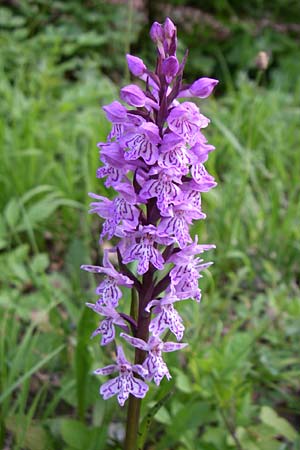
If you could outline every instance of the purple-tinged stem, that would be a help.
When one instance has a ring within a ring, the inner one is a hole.
[[[117,252],[119,267],[122,274],[127,276],[133,281],[134,285],[138,292],[140,292],[141,288],[141,284],[140,282],[127,267],[124,263],[123,265],[121,254],[119,250],[119,248],[117,248]]]
[[[137,446],[137,438],[138,434],[139,422],[141,403],[141,399],[130,395],[129,399],[128,408],[127,418],[126,431],[124,450],[136,450]]]
[[[139,295],[139,306],[137,328],[136,337],[141,339],[147,342],[149,335],[149,325],[151,318],[151,314],[145,311],[145,309],[152,297],[153,291],[153,270],[151,266],[147,273],[143,277],[142,288]],[[125,440],[124,450],[136,450],[140,416],[141,403],[142,399],[130,395],[127,413],[126,435]],[[135,350],[135,364],[142,364],[147,353],[137,348]]]

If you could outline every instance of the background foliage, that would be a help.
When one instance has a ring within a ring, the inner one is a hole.
[[[174,378],[158,390],[153,386],[142,414],[154,416],[147,442],[148,449],[205,450],[299,450],[300,388],[299,326],[300,322],[299,270],[300,209],[299,204],[300,143],[299,16],[297,1],[267,1],[172,1],[162,11],[156,2],[119,4],[95,1],[61,1],[3,1],[0,11],[0,91],[1,95],[0,236],[0,447],[4,449],[49,450],[120,449],[123,432],[124,411],[118,409],[114,400],[104,402],[98,394],[100,380],[91,375],[93,369],[110,362],[112,349],[104,350],[88,338],[95,325],[93,314],[84,307],[84,302],[93,298],[93,279],[79,272],[80,263],[99,262],[101,250],[97,246],[99,222],[87,215],[88,191],[105,192],[103,184],[95,179],[98,158],[95,143],[105,139],[109,126],[99,106],[116,99],[120,85],[129,81],[124,55],[129,50],[142,54],[150,64],[154,60],[145,38],[149,28],[148,20],[162,20],[168,13],[179,27],[180,51],[190,48],[187,79],[191,80],[204,74],[220,78],[221,83],[215,98],[201,103],[201,109],[212,119],[207,138],[218,148],[210,158],[209,169],[217,178],[219,187],[203,197],[203,208],[208,218],[193,229],[202,242],[216,243],[217,249],[211,257],[216,263],[202,280],[203,300],[200,308],[194,303],[181,305],[187,328],[188,349],[180,355],[170,354],[168,361]],[[258,70],[254,62],[259,51],[270,53],[270,67],[264,73]]]

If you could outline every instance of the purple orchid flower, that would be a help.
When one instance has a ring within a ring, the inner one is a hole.
[[[185,327],[182,323],[182,319],[172,304],[180,300],[172,293],[170,293],[160,300],[156,299],[150,301],[145,309],[148,313],[154,306],[153,312],[157,315],[151,321],[149,325],[149,330],[154,336],[158,336],[162,334],[168,328],[176,337],[179,342],[182,339]]]
[[[174,133],[167,133],[164,137],[162,143],[160,147],[160,154],[158,160],[158,165],[162,168],[167,169],[174,168],[183,175],[186,175],[189,171],[189,164],[191,164],[190,151],[187,147],[185,141],[179,136]]]
[[[157,207],[162,211],[166,211],[168,207],[180,194],[180,189],[177,184],[181,183],[181,174],[173,168],[168,170],[164,169],[161,169],[156,178],[150,179],[145,183],[140,192],[140,197],[145,200],[155,197],[157,198]],[[154,173],[154,171],[150,171],[149,173]]]
[[[118,345],[117,350],[117,364],[109,365],[103,368],[97,369],[93,372],[97,375],[108,375],[118,371],[119,372],[119,376],[103,384],[100,389],[100,393],[105,400],[117,394],[118,401],[121,406],[124,406],[125,402],[128,398],[130,394],[139,398],[143,398],[149,389],[146,383],[139,379],[133,376],[133,372],[137,373],[139,376],[144,377],[148,372],[140,365],[133,365],[129,363],[125,357],[122,347]]]
[[[160,244],[167,245],[173,242],[173,239],[162,233],[159,233],[157,229],[152,225],[147,225],[149,226],[140,227],[138,231],[132,234],[131,238],[139,238],[139,242],[133,242],[126,250],[123,256],[123,263],[126,264],[135,260],[138,260],[138,264],[137,271],[140,276],[148,271],[150,262],[158,269],[162,270],[164,266],[164,260],[160,252],[155,248],[155,244]]]
[[[119,192],[119,196],[112,201],[102,196],[97,195],[93,193],[89,193],[90,197],[99,201],[91,203],[90,213],[96,213],[101,217],[106,219],[104,223],[102,232],[100,236],[100,243],[106,234],[109,241],[114,235],[118,224],[122,221],[126,221],[129,228],[135,229],[138,224],[138,221],[140,210],[136,208],[137,198],[132,185],[128,183],[122,183],[114,186]]]
[[[153,123],[149,122],[147,123],[143,123],[139,128],[124,135],[124,136],[120,141],[121,145],[128,150],[125,154],[125,160],[135,160],[141,157],[149,165],[155,164],[158,158],[159,151],[157,146],[161,141],[159,134],[159,128]]]
[[[191,170],[191,174],[195,182],[200,184],[201,183],[204,181],[207,182],[214,182],[214,178],[208,173],[206,169],[202,163],[198,164],[196,164],[192,166]]]
[[[107,249],[104,253],[103,262],[103,267],[99,266],[87,265],[82,265],[81,269],[94,273],[105,274],[104,280],[100,283],[96,289],[95,293],[101,296],[97,303],[102,306],[106,306],[117,307],[119,300],[122,296],[122,293],[118,286],[132,287],[133,281],[126,276],[118,272],[114,267],[109,260],[108,255],[109,251]]]
[[[162,357],[162,352],[171,352],[182,349],[188,345],[187,343],[164,342],[157,336],[150,336],[150,337],[147,343],[144,340],[130,336],[124,332],[119,335],[124,338],[127,342],[133,346],[149,353],[144,361],[143,366],[147,371],[147,375],[145,377],[146,381],[151,381],[153,379],[158,386],[165,375],[168,380],[172,378],[167,367],[167,366]]]
[[[104,110],[109,121],[111,121],[113,126],[111,131],[108,136],[108,140],[111,141],[115,139],[116,141],[123,136],[124,132],[128,131],[133,128],[140,125],[144,122],[143,117],[135,116],[129,112],[127,110],[122,104],[117,101],[115,101],[110,104],[103,107],[103,111]],[[106,143],[101,145],[107,145]]]
[[[211,145],[207,144],[206,139],[201,141],[196,142],[194,146],[189,149],[189,155],[191,164],[197,164],[206,162],[208,158],[209,153],[214,150],[215,150],[215,147]]]
[[[106,187],[111,187],[115,186],[120,183],[130,168],[126,162],[121,148],[117,142],[111,142],[106,144],[102,143],[99,143],[98,146],[101,150],[101,158],[104,165],[97,170],[97,178],[107,177],[105,184]]]
[[[171,83],[173,79],[177,74],[179,67],[179,63],[176,57],[174,56],[170,56],[163,61],[162,67],[162,71],[166,78],[167,83]]]
[[[194,144],[197,140],[198,136],[200,132],[199,130],[208,126],[210,120],[203,115],[199,113],[199,108],[193,103],[189,102],[185,102],[172,109],[167,119],[170,130],[177,134],[190,144]]]
[[[213,264],[210,262],[204,263],[202,259],[198,258],[195,258],[195,255],[214,248],[214,245],[198,245],[196,237],[193,243],[175,254],[171,255],[168,261],[174,263],[174,267],[170,270],[171,287],[178,298],[183,299],[193,298],[199,303],[201,299],[201,291],[198,284],[198,279],[202,277],[201,272]]]
[[[174,237],[180,248],[183,248],[191,242],[192,242],[189,232],[189,225],[192,223],[193,219],[204,219],[206,216],[201,211],[199,207],[197,207],[191,203],[187,203],[186,201],[177,201],[168,209],[167,213],[162,213],[162,217],[161,221],[158,226],[158,231]]]
[[[92,333],[91,337],[95,337],[95,336],[100,334],[102,335],[101,344],[103,346],[107,345],[115,339],[115,329],[114,325],[118,326],[125,330],[129,330],[127,324],[125,321],[115,309],[109,306],[101,306],[97,304],[86,303],[86,307],[87,306],[95,312],[106,317],[103,321],[102,320],[96,330]]]

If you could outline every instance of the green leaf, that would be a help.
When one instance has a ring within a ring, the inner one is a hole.
[[[172,423],[172,419],[170,414],[166,408],[162,406],[157,412],[155,415],[155,419],[156,421],[165,425],[170,426]]]
[[[79,449],[87,449],[89,445],[90,437],[89,429],[82,423],[76,420],[68,419],[63,419],[60,421],[61,425],[61,432],[63,440],[70,446]]]
[[[91,331],[94,326],[94,317],[87,308],[83,308],[81,317],[78,326],[78,331],[77,335],[78,337],[77,344],[75,352],[75,366],[76,384],[77,402],[79,417],[83,420],[85,411],[87,394],[87,389],[89,389],[89,386],[87,382],[89,375],[91,364],[92,362],[90,353],[88,351],[88,342]]]
[[[24,221],[24,225],[18,228],[19,232],[20,231],[27,228],[26,224],[27,220],[31,226],[44,220],[51,216],[56,209],[59,205],[59,200],[56,193],[51,193],[46,196],[41,200],[38,201],[29,207],[26,211],[26,220]]]
[[[176,385],[180,391],[184,392],[185,393],[191,393],[192,391],[192,387],[189,379],[187,375],[183,373],[183,371],[177,368],[174,368],[174,372],[177,374],[176,379]]]
[[[107,431],[106,427],[96,428],[89,428],[83,423],[77,420],[69,419],[63,419],[59,420],[61,433],[63,439],[68,446],[73,449],[80,450],[103,450],[107,448],[106,443],[106,437]]]
[[[66,256],[66,260],[68,272],[68,275],[72,280],[73,285],[78,287],[79,290],[86,281],[86,274],[79,268],[83,262],[88,260],[87,251],[86,247],[81,239],[76,238],[71,241]]]
[[[228,126],[226,126],[219,118],[215,117],[214,118],[214,122],[216,126],[217,127],[232,146],[242,157],[246,149],[242,146],[238,139]]]
[[[9,201],[4,211],[4,215],[6,222],[11,229],[13,229],[16,225],[20,216],[20,206],[16,198],[14,198]]]
[[[6,398],[8,397],[11,392],[12,392],[29,378],[48,362],[62,351],[65,347],[65,345],[62,345],[56,349],[52,352],[50,353],[38,363],[19,378],[16,382],[11,385],[5,390],[4,391],[0,397],[0,403]]]
[[[226,433],[224,429],[219,427],[214,426],[207,426],[203,435],[201,436],[203,441],[214,445],[215,447],[219,449],[224,448],[224,444],[226,436]]]
[[[172,395],[173,391],[173,386],[171,386],[171,390],[168,392],[154,405],[143,419],[140,425],[138,433],[138,441],[137,450],[143,450],[147,435],[154,417],[159,421],[167,425],[171,425],[172,421],[170,416],[167,410],[163,406],[169,399]]]
[[[41,273],[45,272],[45,271],[49,265],[49,256],[45,253],[41,253],[36,255],[35,255],[30,264],[31,268],[34,273]]]
[[[285,418],[279,417],[277,413],[271,408],[267,406],[263,406],[260,413],[260,418],[262,422],[268,425],[274,429],[278,435],[280,435],[284,437],[290,441],[294,441],[298,436],[295,430]]]
[[[2,250],[7,247],[8,243],[6,240],[0,238],[0,250]]]
[[[24,448],[31,450],[52,450],[53,448],[50,437],[44,428],[40,425],[35,424],[31,424],[27,429],[24,437],[23,438],[24,444]],[[5,424],[8,430],[15,436],[22,435],[23,431],[23,427],[26,420],[25,416],[21,423],[19,416],[9,416],[6,421]]]
[[[24,204],[30,200],[37,195],[39,195],[46,192],[52,192],[54,189],[54,187],[50,185],[39,185],[27,191],[21,198],[21,202]]]

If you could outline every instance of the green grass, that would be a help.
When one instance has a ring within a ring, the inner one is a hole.
[[[95,179],[98,157],[96,143],[104,139],[110,127],[99,107],[116,97],[118,89],[95,69],[92,63],[86,65],[77,82],[68,82],[61,67],[56,65],[55,54],[41,52],[35,57],[36,48],[28,42],[16,44],[5,35],[8,54],[11,45],[21,65],[9,72],[7,64],[9,57],[4,55],[0,69],[1,114],[0,137],[1,156],[0,177],[1,189],[0,252],[0,447],[17,450],[88,449],[119,449],[123,429],[124,411],[117,408],[115,400],[104,402],[98,394],[99,380],[91,375],[92,369],[107,364],[111,359],[110,350],[102,350],[89,336],[95,325],[95,317],[83,305],[93,296],[91,282],[79,269],[80,264],[96,260],[100,252],[98,245],[99,221],[87,215],[88,191],[105,192],[101,181]],[[299,326],[300,321],[299,266],[300,209],[299,205],[300,141],[300,104],[295,97],[279,90],[262,88],[242,77],[238,89],[220,99],[203,103],[203,110],[212,120],[208,133],[209,141],[218,148],[211,156],[208,167],[218,180],[218,188],[203,196],[203,208],[208,218],[194,227],[202,243],[216,243],[218,249],[209,256],[216,263],[202,280],[203,300],[200,307],[189,301],[179,306],[187,327],[186,339],[191,345],[179,356],[171,353],[168,360],[173,376],[171,383],[163,382],[160,391],[153,386],[143,409],[143,414],[170,390],[172,395],[156,414],[149,435],[149,442],[156,450],[227,450],[238,448],[237,440],[243,450],[275,450],[300,449],[299,426],[300,408],[296,398],[300,388]]]

